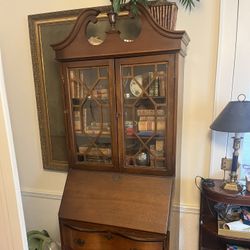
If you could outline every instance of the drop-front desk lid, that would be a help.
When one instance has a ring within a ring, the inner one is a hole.
[[[169,214],[173,181],[173,177],[164,177],[126,174],[106,172],[70,169],[67,179],[59,212],[59,217],[65,219],[87,222],[138,230],[164,234],[167,232]]]

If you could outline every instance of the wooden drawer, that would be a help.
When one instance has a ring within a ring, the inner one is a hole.
[[[119,234],[107,232],[99,231],[88,229],[77,229],[66,226],[62,226],[62,232],[63,242],[65,247],[64,250],[163,250],[163,242],[148,242],[143,240],[133,239],[131,237],[127,237]]]

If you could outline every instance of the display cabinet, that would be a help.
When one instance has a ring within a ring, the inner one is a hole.
[[[95,250],[108,249],[149,250],[168,249],[169,241],[169,215],[174,182],[177,138],[177,110],[181,108],[182,80],[184,56],[189,39],[185,31],[170,31],[159,25],[151,15],[149,9],[139,5],[139,16],[131,17],[128,12],[123,12],[117,19],[117,23],[107,23],[107,18],[94,9],[85,10],[81,14],[68,38],[53,47],[56,53],[56,59],[60,62],[63,85],[66,129],[70,168],[59,212],[59,217],[63,249],[91,249]]]
[[[240,206],[249,207],[250,205],[250,195],[248,192],[240,193],[231,193],[221,188],[222,180],[213,180],[214,185],[207,185],[206,182],[202,184],[201,196],[200,209],[200,225],[199,250],[218,250],[227,249],[227,245],[235,245],[247,248],[249,248],[250,244],[250,239],[232,236],[222,235],[218,234],[218,212],[216,209],[216,205],[220,204],[231,205],[236,205]]]
[[[140,172],[172,175],[174,171],[174,164],[175,150],[174,146],[175,130],[175,100],[171,97],[175,95],[174,75],[175,67],[175,60],[174,55],[154,55],[148,56],[113,59],[89,60],[82,62],[69,62],[63,64],[63,71],[67,80],[65,84],[67,105],[66,107],[68,126],[69,155],[72,166],[84,169],[121,170],[127,172]]]

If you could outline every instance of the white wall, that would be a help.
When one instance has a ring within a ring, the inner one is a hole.
[[[218,58],[218,62],[216,86],[216,93],[214,113],[214,118],[218,115],[226,104],[231,100],[237,100],[237,96],[240,94],[246,94],[246,100],[250,100],[250,73],[249,69],[250,57],[249,58],[250,50],[250,36],[248,24],[250,19],[250,2],[247,0],[222,0],[222,6],[220,34],[220,48]],[[227,133],[217,132],[213,132],[211,161],[210,176],[220,178],[224,175],[220,168],[220,161],[222,157],[232,158],[232,144],[233,142],[231,138],[232,134],[228,135]],[[244,139],[242,142],[240,153],[240,163],[249,164],[249,156],[250,134],[244,134]]]
[[[189,45],[185,62],[184,106],[183,113],[184,117],[183,121],[181,163],[181,201],[180,208],[181,212],[180,229],[180,250],[194,250],[198,249],[199,211],[199,192],[194,183],[195,176],[199,175],[205,177],[209,176],[211,133],[209,126],[212,120],[213,110],[215,74],[217,58],[218,35],[219,21],[220,1],[201,0],[197,9],[191,13],[181,11],[178,20],[177,28],[186,30],[192,40]]]
[[[65,181],[66,174],[43,170],[42,165],[37,115],[36,111],[35,94],[32,70],[27,19],[26,15],[92,6],[105,5],[110,3],[106,0],[53,0],[45,0],[41,1],[27,0],[20,1],[16,0],[1,1],[0,15],[1,19],[0,26],[0,41],[5,68],[6,82],[18,164],[21,187],[23,192],[24,209],[26,217],[27,229],[46,227],[58,241],[58,230],[56,217]],[[196,9],[191,13],[184,11],[180,6],[178,18],[177,28],[186,30],[191,39],[188,49],[185,66],[185,77],[182,139],[181,166],[181,204],[175,204],[175,211],[180,209],[182,218],[181,227],[181,245],[180,250],[196,250],[198,243],[198,219],[199,193],[194,184],[194,179],[196,175],[208,176],[210,157],[210,132],[208,128],[212,120],[217,50],[219,17],[219,0],[201,0]]]

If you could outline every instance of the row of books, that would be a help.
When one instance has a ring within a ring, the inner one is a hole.
[[[146,109],[142,110],[137,110],[137,114],[139,114],[139,120],[137,123],[137,129],[136,127],[137,132],[158,131],[156,132],[163,131],[164,131],[166,127],[166,119],[164,115],[164,110],[157,110],[157,113],[161,115],[162,116],[154,116],[155,110],[151,109]],[[82,115],[80,110],[74,110],[73,112],[74,130],[76,133],[81,133],[83,132],[87,134],[98,134],[102,131],[102,134],[110,134],[110,124],[108,123],[88,122],[87,113],[87,109],[83,109]],[[134,129],[134,122],[132,121],[125,121],[125,130],[127,134],[127,135],[131,135],[135,132]]]
[[[139,118],[138,125],[138,130],[139,132],[146,131],[163,131],[165,130],[165,126],[166,120],[165,122],[165,117],[156,117],[156,122],[154,116],[142,116]]]
[[[108,89],[104,88],[97,88],[99,89],[94,89],[92,92],[92,96],[96,98],[103,99],[108,99]]]
[[[157,73],[151,72],[149,72],[149,80],[150,86],[149,84],[148,92],[149,96],[165,96],[165,76],[164,72],[156,72],[159,74],[155,75]]]
[[[74,110],[73,113],[74,129],[75,133],[83,133],[87,134],[94,135],[102,133],[104,135],[109,135],[110,133],[110,123],[108,122],[102,122],[104,123],[98,122],[93,122],[95,121],[89,122],[87,119],[87,109],[83,109],[82,115],[80,110]]]
[[[81,99],[82,98],[86,98],[87,94],[88,94],[86,90],[82,85],[77,82],[73,81],[70,82],[71,86],[71,98],[73,99],[77,98]],[[99,88],[97,89],[93,89],[91,93],[91,96],[95,98],[102,99],[108,99],[108,89],[106,88]]]
[[[137,116],[155,116],[153,115],[160,116],[164,116],[165,114],[165,110],[161,109],[156,109],[158,110],[152,109],[147,109],[143,108],[142,110],[141,108],[137,110]]]
[[[70,85],[71,97],[72,99],[77,98],[85,98],[87,95],[89,90],[86,87],[84,83],[84,79],[83,74],[84,73],[80,72],[80,78],[78,79],[75,71],[71,70],[70,73]],[[91,95],[92,96],[96,98],[103,99],[107,99],[108,97],[108,89],[100,85],[98,85],[92,90]]]
[[[165,111],[161,109],[156,109],[158,110],[152,109],[138,109],[137,111],[137,115],[139,119],[138,124],[138,130],[139,132],[148,131],[164,131],[166,127],[166,122]]]
[[[165,75],[163,71],[159,71],[161,72],[149,72],[147,82],[145,83],[146,87],[149,83],[148,91],[148,95],[151,96],[165,96]],[[70,81],[70,85],[71,97],[74,98],[82,98],[86,97],[88,91],[85,85],[83,73],[81,71],[79,76],[75,75],[78,73],[73,70],[71,70],[69,74]],[[108,89],[104,87],[97,85],[95,89],[92,92],[92,96],[103,99],[108,97]]]
[[[78,79],[76,75],[76,72],[72,70],[71,69],[69,73],[70,81],[70,86],[71,98],[84,98],[85,95],[86,97],[86,88],[84,88],[83,83],[83,76],[82,79]]]
[[[90,156],[104,156],[111,157],[111,148],[105,147],[101,147],[97,148],[95,147],[91,147],[91,148],[87,146],[79,146],[79,152],[80,154],[84,154]]]

